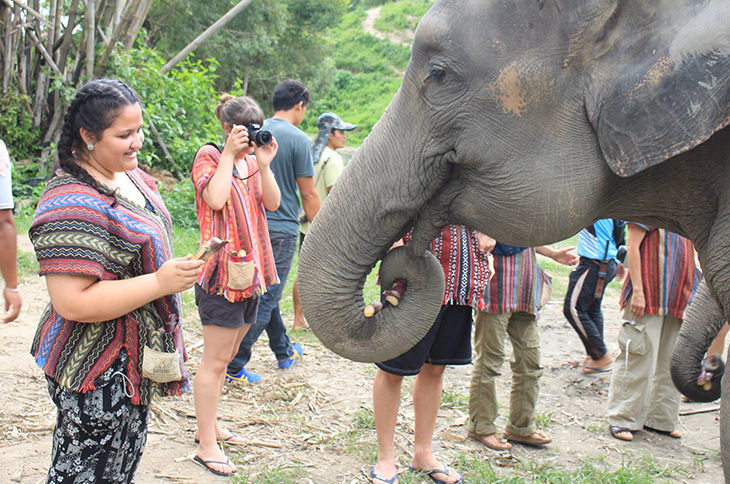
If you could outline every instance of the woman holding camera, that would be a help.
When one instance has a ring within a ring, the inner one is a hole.
[[[275,139],[261,146],[249,138],[249,130],[263,124],[263,112],[254,99],[223,94],[216,108],[216,115],[227,136],[223,150],[209,143],[198,150],[192,167],[192,177],[196,192],[196,208],[202,244],[214,237],[229,241],[227,245],[207,261],[195,287],[196,302],[203,327],[204,352],[194,383],[194,392],[197,422],[196,440],[199,444],[195,460],[216,475],[228,476],[238,470],[218,447],[217,442],[240,444],[243,440],[219,426],[217,409],[227,366],[237,352],[240,343],[257,314],[258,298],[268,286],[277,282],[277,275],[269,239],[265,209],[275,211],[280,204],[280,191],[269,166],[279,148]],[[256,138],[261,143],[269,141],[265,132],[259,132]]]

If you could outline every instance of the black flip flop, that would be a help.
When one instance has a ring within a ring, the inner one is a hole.
[[[667,436],[676,439],[681,439],[682,435],[681,431],[679,431],[679,435],[672,435],[672,431],[667,431],[655,429],[644,425],[644,430]]]
[[[609,432],[611,436],[617,439],[622,441],[629,442],[633,441],[633,432],[630,428],[615,426],[609,426]],[[623,437],[618,436],[617,434],[627,432],[631,433],[632,437],[631,439],[627,439]]]
[[[233,471],[229,473],[218,471],[209,466],[209,464],[214,464],[231,466],[231,462],[229,457],[226,462],[215,461],[209,460],[210,461],[205,461],[197,455],[192,459],[197,463],[205,468],[212,473],[216,475],[227,477],[238,471]]]

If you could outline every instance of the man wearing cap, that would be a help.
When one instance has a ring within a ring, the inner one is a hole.
[[[314,183],[321,203],[323,203],[344,168],[342,157],[335,150],[344,148],[347,136],[346,132],[355,129],[356,125],[343,122],[341,118],[333,113],[324,113],[319,116],[317,123],[318,131],[317,137],[312,146],[312,153],[315,171]],[[308,325],[304,316],[299,299],[297,280],[293,289],[294,314],[293,330],[306,329]],[[311,222],[302,220],[300,226],[300,249]]]

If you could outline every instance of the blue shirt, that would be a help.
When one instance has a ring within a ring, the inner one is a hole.
[[[274,212],[266,210],[269,232],[290,234],[295,236],[299,234],[299,203],[297,178],[313,177],[315,173],[311,152],[311,145],[308,135],[284,119],[270,118],[265,120],[263,128],[271,132],[278,142],[278,151],[271,164],[271,169],[281,192],[281,200],[279,208]]]
[[[579,234],[578,241],[577,252],[579,256],[597,260],[606,260],[615,259],[617,252],[617,247],[616,242],[613,237],[614,227],[614,219],[600,219],[591,226],[582,230]],[[606,249],[608,241],[608,250]]]

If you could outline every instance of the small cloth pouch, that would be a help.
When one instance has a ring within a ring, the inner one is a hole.
[[[256,268],[253,258],[253,254],[248,254],[244,256],[239,256],[231,253],[228,262],[228,282],[227,287],[231,289],[243,291],[249,288],[253,285],[256,272]]]
[[[182,380],[182,374],[180,368],[180,355],[177,349],[172,353],[164,352],[153,349],[145,345],[143,352],[143,359],[142,376],[153,381],[160,383],[165,383]]]

